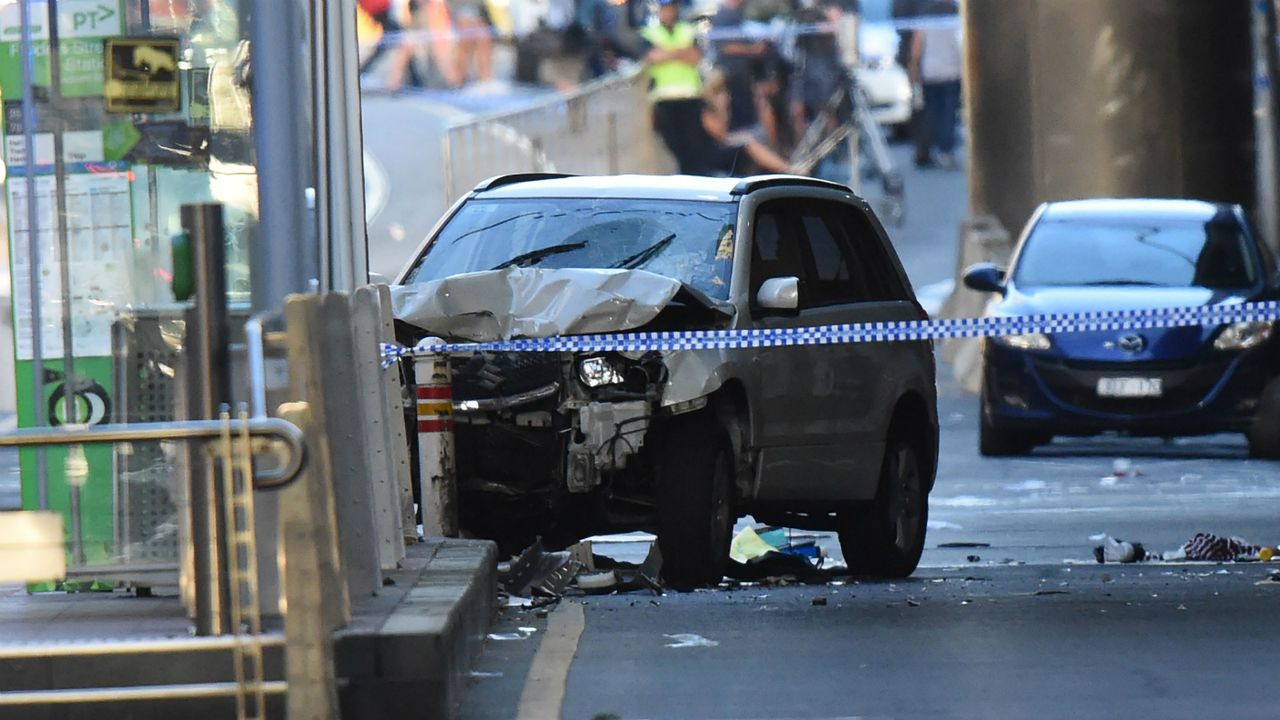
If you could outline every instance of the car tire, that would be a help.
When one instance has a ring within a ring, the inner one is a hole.
[[[1280,459],[1280,431],[1274,430],[1268,435],[1255,428],[1248,433],[1249,456],[1253,458],[1275,460]]]
[[[665,437],[656,474],[658,510],[657,542],[663,560],[661,574],[666,584],[677,590],[690,589],[717,583],[722,579],[727,560],[733,524],[737,520],[733,508],[734,464],[731,446],[727,435],[711,412],[703,411],[673,418]]]
[[[1247,434],[1250,457],[1262,459],[1280,459],[1280,379],[1271,382],[1264,390],[1261,397],[1260,410]]]
[[[905,438],[897,437],[888,441],[880,473],[879,485],[875,499],[864,506],[840,513],[838,534],[841,547],[847,565],[854,574],[896,578],[907,577],[916,569],[924,547],[928,515],[928,492],[924,475],[921,469],[921,455],[918,448]]]
[[[979,451],[981,455],[989,457],[1004,457],[1025,455],[1030,453],[1037,443],[1034,438],[1026,433],[999,429],[993,426],[989,419],[989,415],[985,402],[980,412],[979,431]]]

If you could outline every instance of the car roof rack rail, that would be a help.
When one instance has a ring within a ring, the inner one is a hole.
[[[480,182],[473,188],[473,192],[481,192],[509,185],[532,181],[574,177],[574,174],[547,172],[529,172],[525,173],[514,173],[494,176]]]
[[[851,188],[842,184],[817,178],[789,175],[760,175],[743,179],[731,191],[731,195],[745,195],[755,191],[773,187],[810,187],[834,190],[845,192],[852,192]]]

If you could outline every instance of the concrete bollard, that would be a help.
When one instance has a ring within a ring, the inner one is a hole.
[[[942,311],[942,318],[978,317],[982,315],[990,298],[987,294],[968,289],[963,285],[963,273],[970,265],[981,262],[992,262],[1006,267],[1011,257],[1014,241],[1008,232],[994,216],[967,217],[962,223],[955,272],[955,286]],[[943,342],[941,360],[951,364],[955,377],[962,388],[971,393],[979,392],[981,384],[981,341],[974,338],[954,338]]]
[[[451,376],[448,356],[441,354],[420,354],[415,359],[419,479],[423,533],[427,537],[435,536],[456,537],[458,533],[456,476],[453,463],[454,459]]]

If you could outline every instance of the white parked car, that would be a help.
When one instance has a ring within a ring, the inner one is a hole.
[[[891,24],[863,22],[859,31],[860,62],[855,74],[856,80],[865,93],[870,104],[873,117],[880,125],[892,128],[895,132],[904,130],[912,115],[912,86],[906,70],[897,62],[896,57],[899,39],[896,31]]]

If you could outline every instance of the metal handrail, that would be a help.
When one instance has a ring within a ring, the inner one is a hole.
[[[0,693],[0,706],[56,705],[146,701],[159,700],[183,700],[234,697],[239,690],[235,682],[180,684],[140,686],[42,690]],[[262,684],[264,693],[275,695],[287,693],[286,681],[269,681]]]
[[[104,642],[100,641],[37,642],[0,645],[0,659],[7,660],[42,659],[58,657],[78,657],[112,655],[134,655],[154,653],[192,652],[233,650],[241,640],[233,635],[218,636],[177,638],[163,637],[121,640]],[[283,647],[285,643],[284,634],[278,632],[264,634],[255,639],[264,647]]]
[[[305,463],[305,443],[302,431],[292,423],[278,418],[260,418],[244,421],[239,419],[183,421],[176,422],[105,424],[92,426],[78,425],[67,425],[51,428],[26,428],[0,434],[0,447],[22,447],[125,442],[189,440],[218,440],[228,422],[232,432],[238,432],[246,421],[250,435],[274,439],[284,444],[289,450],[282,467],[254,475],[255,489],[274,489],[288,484],[299,474]]]

